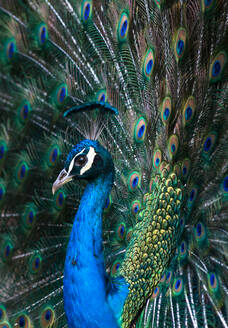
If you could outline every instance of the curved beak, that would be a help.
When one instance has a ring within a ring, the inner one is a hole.
[[[56,180],[53,184],[52,187],[52,192],[54,196],[55,192],[65,184],[69,182],[73,179],[73,175],[68,175],[67,171],[64,169],[63,169],[58,176]]]

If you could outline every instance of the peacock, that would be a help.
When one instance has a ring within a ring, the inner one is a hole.
[[[201,328],[228,327],[228,134],[228,27],[228,1],[220,0],[2,0],[0,4],[0,276],[0,328],[150,328]]]

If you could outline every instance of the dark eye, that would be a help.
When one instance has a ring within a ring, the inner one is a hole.
[[[87,157],[85,155],[81,155],[75,159],[74,165],[79,166],[84,166],[87,162]]]
[[[98,154],[97,153],[94,159],[94,164],[97,165],[97,164],[101,164],[103,160],[102,159],[100,155]]]

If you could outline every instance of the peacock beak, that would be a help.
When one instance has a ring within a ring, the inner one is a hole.
[[[54,196],[55,192],[65,184],[69,182],[73,179],[73,175],[68,175],[67,171],[64,169],[63,169],[58,176],[56,180],[53,184],[52,187],[52,192]]]

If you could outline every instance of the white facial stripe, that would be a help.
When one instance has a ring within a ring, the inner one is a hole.
[[[95,157],[96,155],[96,153],[93,147],[90,147],[89,151],[87,155],[88,160],[86,164],[80,171],[80,175],[81,175],[91,168],[92,165]]]
[[[81,151],[81,152],[76,155],[75,156],[72,160],[69,166],[68,172],[68,176],[72,170],[74,165],[74,161],[76,157],[80,155],[80,154],[84,152],[85,148]]]

